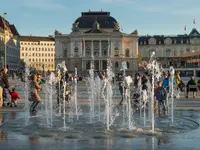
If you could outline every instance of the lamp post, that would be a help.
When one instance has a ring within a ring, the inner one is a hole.
[[[4,27],[4,67],[6,67],[6,44],[7,46],[6,41],[6,18],[5,18],[7,14],[8,13],[4,13],[5,26]]]

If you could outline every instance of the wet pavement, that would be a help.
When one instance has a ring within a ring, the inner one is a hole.
[[[100,149],[111,150],[118,150],[116,149],[130,150],[134,149],[139,150],[159,149],[166,150],[170,149],[183,150],[199,150],[200,148],[199,144],[200,138],[200,128],[189,131],[183,133],[162,135],[156,136],[136,136],[138,137],[131,136],[127,137],[119,136],[112,136],[108,138],[101,136],[97,137],[93,136],[90,136],[86,138],[76,137],[68,137],[47,136],[39,134],[23,134],[19,132],[16,132],[15,126],[17,126],[17,123],[13,126],[7,130],[4,130],[4,128],[8,127],[10,122],[14,122],[24,117],[24,112],[10,112],[8,113],[0,113],[0,123],[4,124],[0,129],[0,149],[5,150],[27,150],[32,149],[37,150],[35,149],[41,150],[45,149],[46,150],[64,150],[68,149],[73,150],[86,150],[95,149],[102,150]],[[176,116],[192,120],[200,124],[200,111],[177,111]],[[31,128],[28,133],[32,133]],[[42,131],[39,128],[38,131]],[[34,129],[34,131],[38,129]]]

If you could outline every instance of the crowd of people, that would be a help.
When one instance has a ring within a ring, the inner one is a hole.
[[[153,85],[155,90],[154,95],[156,110],[157,114],[162,114],[160,113],[166,114],[167,111],[166,106],[166,100],[169,92],[169,88],[171,84],[174,84],[178,90],[183,91],[186,89],[186,98],[190,97],[189,96],[189,92],[193,92],[193,98],[195,98],[197,92],[200,88],[200,80],[196,81],[193,75],[186,85],[184,83],[181,79],[179,70],[174,74],[174,83],[172,83],[169,72],[163,73],[163,80],[159,80],[158,82]],[[70,81],[74,79],[76,78],[82,80],[83,76],[82,75],[78,77],[73,76],[73,79],[69,75],[67,72],[56,72],[56,79],[55,83],[57,91],[57,104],[60,105],[65,101],[69,102],[71,98],[71,86]],[[134,107],[137,107],[140,102],[141,98],[141,90],[143,94],[145,91],[148,95],[148,89],[152,83],[152,78],[150,73],[146,72],[142,74],[135,73],[133,80],[132,102]],[[30,82],[29,101],[32,102],[30,108],[30,112],[35,113],[38,105],[41,101],[40,92],[42,88],[42,84],[45,82],[42,78],[42,73],[38,72],[31,72],[29,78]],[[8,77],[8,70],[9,69],[5,68],[0,71],[0,108],[4,106],[4,96],[6,89],[11,97],[9,103],[8,101],[7,106],[13,107],[17,107],[17,103],[16,103],[19,98],[16,87],[9,88]],[[122,105],[124,100],[124,94],[127,88],[123,80],[123,76],[118,76],[119,84],[119,91],[121,95],[121,100],[119,104]],[[63,98],[63,91],[65,94],[65,100]],[[115,80],[113,77],[113,85]],[[64,90],[64,84],[66,84],[65,88]],[[101,77],[100,75],[101,79],[104,79]]]
[[[185,84],[181,79],[179,70],[177,71],[174,76],[173,83],[172,83],[172,79],[169,72],[164,72],[163,75],[163,80],[160,80],[156,83],[154,83],[154,94],[155,106],[155,110],[158,115],[167,113],[166,102],[167,99],[169,95],[169,91],[170,85],[173,84],[176,89],[180,91],[184,91],[184,87],[186,90],[186,98],[188,98],[189,92],[193,92],[193,98],[197,97],[196,96],[196,93],[200,87],[200,79],[196,82],[193,75],[191,78],[187,83],[185,86]],[[150,94],[151,93],[147,93],[152,89],[147,89],[152,87],[152,79],[151,75],[147,72],[143,73],[144,74],[135,73],[135,75],[133,79],[132,95],[132,104],[137,110],[139,106],[140,108],[141,106],[140,105],[148,105],[148,102],[144,104],[145,103],[142,97],[142,93],[147,92],[145,93]],[[122,84],[125,82],[123,81],[122,77],[119,83],[119,89],[121,96],[121,100],[119,104],[120,105],[122,105],[124,98],[124,93],[126,92],[126,88],[129,88]]]

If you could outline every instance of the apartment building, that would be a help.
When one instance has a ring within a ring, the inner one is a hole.
[[[27,61],[28,66],[39,71],[54,71],[55,69],[54,56],[55,58],[55,42],[54,38],[50,36],[48,37],[30,36],[21,36],[20,39],[20,59],[22,59],[27,58],[28,62]]]

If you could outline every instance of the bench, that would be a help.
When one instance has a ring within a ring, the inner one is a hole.
[[[197,92],[197,89],[198,91],[197,85],[189,85],[189,92]]]
[[[189,97],[189,93],[192,92],[193,92],[193,96],[197,96],[197,93],[198,89],[197,85],[189,85],[188,90],[186,87],[186,97],[187,95],[187,89],[188,91],[188,95]]]

